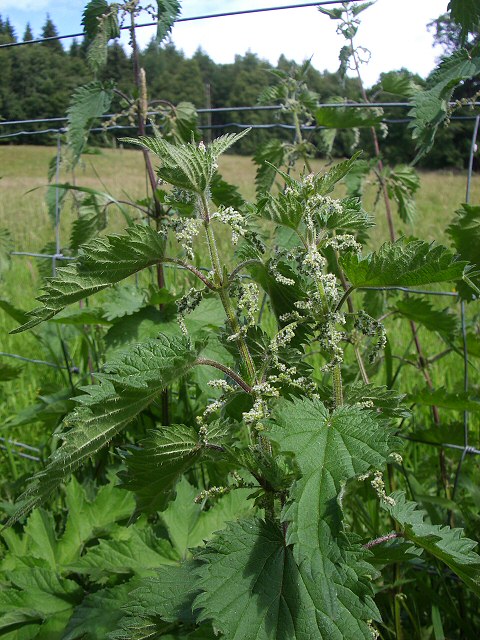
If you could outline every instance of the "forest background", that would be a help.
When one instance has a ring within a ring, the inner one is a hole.
[[[154,99],[168,100],[174,104],[184,101],[192,102],[197,109],[256,105],[263,90],[272,83],[272,65],[252,52],[236,56],[233,64],[217,64],[200,49],[189,59],[171,41],[161,47],[153,40],[141,53],[141,66],[145,69],[149,95]],[[13,47],[0,50],[0,121],[48,118],[64,116],[75,88],[89,81],[91,77],[86,58],[88,43],[84,38],[83,42],[74,39],[67,50],[60,41],[55,40],[26,47]],[[472,122],[457,120],[439,131],[437,143],[429,154],[420,161],[419,166],[432,169],[447,168],[464,168],[467,164]],[[327,71],[319,71],[312,66],[308,70],[307,82],[310,89],[317,93],[321,102],[329,102],[340,97],[353,101],[362,101],[358,80]],[[385,155],[391,163],[408,162],[415,154],[411,135],[404,123],[394,123],[407,115],[404,110],[386,108],[385,119],[390,120],[389,133],[382,146]],[[227,123],[267,124],[281,119],[283,115],[273,112],[254,112],[229,111],[202,115],[202,125],[214,125],[216,136],[231,130]],[[116,41],[108,47],[108,77],[116,82],[117,88],[128,94],[132,93],[131,59],[121,44]],[[432,44],[442,45],[446,55],[458,44],[459,32],[446,15],[442,15],[429,25],[433,37]],[[260,144],[272,136],[291,138],[289,131],[260,129],[243,139],[236,148],[237,153],[251,155]],[[38,36],[42,38],[59,36],[58,30],[48,14],[40,34],[33,34],[28,23],[21,39],[26,41]],[[4,144],[54,144],[54,134],[38,135],[0,140]],[[332,152],[334,158],[351,154],[352,133],[346,132],[336,139]],[[0,16],[0,44],[19,40],[8,18]],[[454,98],[459,99],[466,95],[473,95],[480,87],[479,79],[470,81],[457,89]],[[391,101],[393,97],[381,91],[382,73],[377,84],[367,91],[372,101]],[[117,143],[114,136],[97,135],[93,144],[105,145]],[[422,87],[429,81],[402,68],[403,73]],[[289,70],[295,63],[281,56],[276,69]],[[319,155],[326,154],[319,135],[315,141]],[[45,124],[29,125],[29,130],[44,129]],[[8,127],[9,135],[25,127]],[[368,151],[370,147],[366,130],[367,140],[360,145]]]

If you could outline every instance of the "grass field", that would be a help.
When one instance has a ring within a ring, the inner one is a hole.
[[[37,252],[54,239],[54,230],[44,200],[48,164],[55,152],[53,148],[26,146],[2,146],[0,150],[0,227],[7,227],[12,235],[15,250]],[[412,227],[396,222],[399,234],[412,235],[431,241],[448,242],[444,231],[459,205],[465,199],[466,173],[438,172],[422,172],[420,189],[417,196],[417,217]],[[75,183],[109,192],[117,198],[133,200],[144,197],[146,190],[146,178],[142,157],[138,151],[118,149],[114,150],[103,150],[97,154],[87,155],[82,166],[76,170]],[[1,285],[0,296],[22,309],[30,309],[35,305],[34,298],[38,291],[40,281],[35,257],[12,257],[12,265]],[[17,411],[33,400],[39,391],[59,382],[59,373],[52,369],[27,365],[19,381],[4,385],[4,403],[0,413],[3,418]],[[226,180],[237,185],[247,200],[255,197],[255,168],[249,157],[223,156],[220,163],[220,171]],[[7,335],[16,324],[1,312],[0,317],[0,351],[45,358],[45,350],[31,334]],[[370,237],[370,247],[375,248],[388,238],[381,198],[374,208],[375,192],[371,186],[366,197],[366,208],[376,216],[377,224]],[[68,209],[62,214],[61,237],[67,240],[72,217]],[[110,230],[121,231],[124,219],[115,213],[112,206],[109,226]],[[480,178],[475,177],[472,184],[471,202],[480,202]],[[438,372],[444,382],[448,376],[448,359],[438,364]],[[319,172],[325,164],[316,160],[313,167]],[[61,173],[61,181],[72,181],[72,176]],[[405,334],[405,342],[411,337]]]

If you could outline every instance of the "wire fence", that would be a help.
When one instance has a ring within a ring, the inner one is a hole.
[[[57,147],[55,171],[56,194],[55,199],[55,253],[43,253],[24,251],[13,251],[12,256],[28,256],[52,261],[52,276],[56,275],[57,262],[75,260],[76,258],[63,255],[61,250],[59,176],[61,152],[61,135],[67,131],[66,127],[45,129],[40,131],[19,131],[9,134],[0,135],[0,139],[13,138],[19,136],[40,135],[53,133],[57,135]],[[403,434],[398,435],[404,439],[426,445],[454,450],[460,452],[460,458],[456,470],[452,498],[453,499],[457,490],[463,464],[468,455],[480,455],[480,450],[470,445],[469,412],[463,411],[463,445],[446,442],[434,442]],[[175,22],[182,22],[271,11],[340,4],[342,0],[326,0],[326,1],[212,14],[187,18],[180,18]],[[474,159],[480,124],[480,114],[470,116],[452,116],[452,119],[474,121],[474,125],[470,145],[465,202],[470,203]],[[0,438],[0,449],[35,462],[42,462],[41,450],[30,445],[14,440]],[[463,389],[466,394],[469,390],[469,359],[467,339],[467,325],[464,301],[459,301],[463,349]],[[354,103],[323,103],[319,107],[348,108],[411,108],[413,104],[405,102]],[[198,113],[266,111],[281,110],[281,105],[256,105],[202,109],[198,109]],[[395,286],[391,287],[379,287],[378,290],[395,290],[416,295],[441,296],[459,299],[457,294],[451,291],[433,291]],[[228,124],[200,126],[204,129],[214,129],[231,127],[244,128],[271,128],[278,127],[294,130],[294,126],[281,123],[249,124],[232,122]],[[28,358],[18,354],[0,352],[0,357],[7,357],[33,364],[72,371],[76,367],[64,366],[43,360]],[[69,122],[67,117],[4,121],[0,123],[0,127],[29,124]],[[84,32],[50,38],[45,38],[23,42],[1,44],[0,48],[27,45],[54,40],[84,36]],[[135,125],[117,125],[108,127],[94,127],[92,131],[110,131],[135,128]],[[384,119],[388,124],[409,122],[410,118]],[[305,130],[319,130],[326,127],[304,126]],[[136,26],[139,27],[156,26],[156,22]],[[101,118],[111,118],[113,114],[106,114]],[[480,102],[474,102],[471,106],[478,107]],[[176,265],[164,265],[174,268],[182,268]],[[345,0],[349,2],[357,2],[360,0]],[[205,267],[200,267],[201,270],[210,271]],[[157,111],[148,115],[157,115]]]
[[[267,12],[315,7],[322,6],[359,3],[364,0],[322,0],[324,1],[268,7],[207,14],[196,16],[176,18],[175,23],[181,23],[197,21],[209,19],[240,16],[241,15],[255,14]],[[77,38],[86,36],[85,32],[78,32],[78,33],[41,38],[17,42],[0,44],[0,49],[5,48],[36,44],[67,39]],[[149,23],[137,24],[134,28],[157,27],[157,22],[147,22]],[[121,26],[119,30],[131,30],[131,25],[126,26]]]

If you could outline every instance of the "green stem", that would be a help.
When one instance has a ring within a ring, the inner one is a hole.
[[[339,407],[343,405],[343,389],[341,371],[341,365],[337,363],[334,367],[332,375],[333,380],[333,384],[334,398],[335,407]]]
[[[296,136],[296,140],[299,145],[303,143],[303,138],[300,123],[297,112],[293,110],[292,116],[293,114],[293,119],[295,128]],[[312,169],[308,159],[305,153],[303,153],[302,156],[306,167],[310,174],[312,173]]]
[[[343,405],[343,388],[341,370],[341,364],[335,364],[332,373],[333,391],[334,395],[333,398],[335,407],[339,407]],[[318,278],[315,278],[316,285],[322,301],[322,311],[325,315],[329,313],[328,301],[323,284]]]
[[[228,291],[228,275],[224,281],[222,268],[219,257],[214,233],[210,223],[210,216],[208,202],[206,197],[203,193],[200,198],[209,253],[214,273],[214,281],[219,287],[219,295],[233,334],[237,336],[236,339],[242,359],[245,364],[248,374],[248,381],[252,386],[256,381],[256,373],[254,363],[244,338],[241,334],[241,328],[235,313]]]

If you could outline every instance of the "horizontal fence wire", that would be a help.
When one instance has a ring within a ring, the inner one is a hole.
[[[414,107],[414,103],[408,102],[381,102],[373,103],[344,102],[340,103],[318,103],[318,108],[388,108],[410,108]],[[250,106],[235,106],[225,107],[203,108],[196,109],[198,114],[211,113],[247,112],[268,111],[280,111],[283,109],[282,105],[254,105]],[[13,125],[30,124],[56,122],[68,122],[68,116],[59,117],[15,120],[0,121],[0,127]],[[451,119],[470,119],[474,120],[477,116],[474,115],[470,116],[451,116]],[[118,114],[104,114],[97,119],[108,119],[116,116]],[[474,101],[464,108],[480,107],[480,102]],[[147,116],[161,115],[164,112],[158,111],[148,111]],[[450,102],[449,106],[455,106],[456,102]],[[402,119],[398,122],[403,122],[406,120]]]
[[[207,14],[176,19],[174,23],[180,23],[197,21],[209,19],[239,16],[240,15],[255,14],[275,11],[313,7],[362,2],[362,0],[323,0],[323,1],[289,5],[240,10],[227,12]],[[78,33],[41,38],[18,42],[0,44],[0,49],[5,48],[36,44],[73,38],[84,37],[86,36],[85,32],[78,32]],[[159,23],[155,22],[144,23],[135,25],[135,28],[153,27],[157,27]],[[126,26],[121,26],[119,30],[131,30],[131,25]]]
[[[269,123],[261,124],[249,123],[227,122],[229,123],[206,125],[199,125],[198,130],[219,130],[229,128],[261,130],[280,129],[293,131],[297,128],[293,125],[282,123]],[[57,129],[35,130],[24,130],[7,134],[0,134],[0,140],[15,138],[15,137],[50,134],[63,134],[67,133],[68,129],[63,127]],[[135,130],[139,128],[135,125],[114,125],[105,127],[95,127],[89,130],[92,133],[102,133],[110,131]],[[300,125],[301,131],[321,131],[330,129],[332,128],[321,125]],[[394,119],[390,119],[386,118],[381,120],[382,123],[389,124],[404,124],[412,121],[412,118]],[[449,120],[470,121],[476,121],[477,116],[452,116]],[[152,125],[147,124],[146,129],[152,128]],[[342,130],[342,127],[337,128]]]

